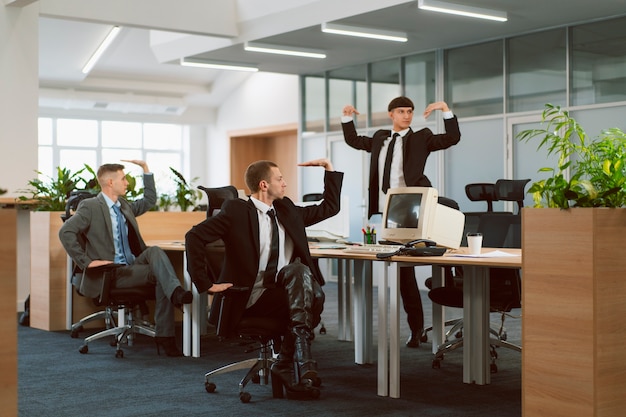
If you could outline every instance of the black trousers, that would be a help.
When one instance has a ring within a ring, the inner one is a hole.
[[[422,302],[415,275],[414,267],[402,267],[400,270],[400,292],[403,303],[404,309],[407,315],[407,321],[412,333],[420,333],[424,327],[424,318]]]

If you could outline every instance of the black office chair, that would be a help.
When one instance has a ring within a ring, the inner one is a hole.
[[[205,192],[207,196],[208,200],[207,211],[207,217],[210,217],[217,213],[215,211],[220,209],[224,201],[238,198],[238,193],[237,188],[231,185],[225,186],[212,188],[201,186],[196,187]]]
[[[490,268],[490,308],[492,312],[497,312],[501,314],[501,323],[498,329],[490,328],[491,338],[490,337],[491,373],[497,372],[497,366],[495,362],[497,358],[496,347],[505,347],[521,352],[521,347],[508,342],[504,324],[505,317],[509,315],[512,309],[521,307],[521,278],[518,270],[503,268]],[[478,231],[483,233],[483,245],[487,247],[505,247],[505,242],[511,228],[521,227],[519,216],[508,213],[487,213],[482,216]],[[463,281],[462,276],[456,276],[452,285],[432,289],[428,294],[430,299],[438,304],[450,307],[463,308]],[[438,349],[432,362],[432,368],[439,368],[445,354],[463,346],[462,328],[463,324],[462,319],[456,319],[453,323],[453,328],[446,333],[446,340]],[[449,339],[453,333],[455,338]]]
[[[304,202],[308,202],[319,201],[323,199],[323,194],[321,193],[309,193],[303,195],[302,200]]]
[[[217,376],[235,371],[247,369],[246,373],[239,382],[239,397],[241,402],[248,403],[252,397],[250,393],[245,390],[247,384],[251,382],[263,385],[268,385],[270,381],[270,368],[274,360],[274,353],[279,353],[281,336],[285,332],[287,324],[286,322],[254,317],[244,317],[237,325],[237,340],[242,341],[247,347],[245,353],[258,350],[259,355],[255,358],[239,361],[217,368],[205,373],[205,388],[208,393],[216,393],[217,386],[213,379]],[[229,337],[223,334],[224,323],[229,319],[226,314],[228,304],[233,298],[243,294],[245,288],[231,288],[225,292],[216,296],[213,303],[209,321],[216,326],[217,334],[221,341],[228,341]]]
[[[144,322],[136,322],[133,313],[137,307],[149,300],[155,300],[155,285],[147,285],[139,287],[125,288],[115,288],[115,267],[108,267],[104,266],[96,271],[88,271],[89,274],[98,274],[102,284],[101,296],[93,301],[96,305],[105,306],[106,315],[107,329],[85,338],[83,344],[78,350],[82,355],[89,352],[88,346],[92,341],[112,336],[116,337],[111,345],[116,347],[115,358],[121,358],[125,357],[121,346],[125,344],[132,346],[135,334],[143,334],[150,337],[156,337],[154,326]],[[116,309],[118,314],[113,315]],[[116,316],[117,322],[113,321]]]
[[[76,293],[81,296],[80,287],[82,280],[87,278],[100,280],[102,287],[99,297],[91,300],[97,306],[105,309],[91,314],[72,324],[70,334],[71,338],[78,338],[79,334],[87,323],[97,320],[104,320],[105,330],[96,333],[85,338],[83,344],[79,349],[79,353],[88,353],[88,344],[96,340],[107,337],[114,336],[115,338],[111,345],[116,347],[116,357],[123,358],[124,353],[121,348],[122,344],[132,345],[134,334],[143,334],[155,338],[155,329],[151,324],[144,322],[139,323],[135,321],[133,312],[140,307],[145,306],[146,300],[155,300],[155,285],[147,285],[142,287],[126,288],[121,289],[115,287],[115,266],[105,266],[85,271],[81,270],[68,255],[68,285],[73,285],[76,289]],[[60,216],[64,222],[71,217],[81,201],[95,196],[90,191],[77,190],[71,192],[66,203],[66,212]]]

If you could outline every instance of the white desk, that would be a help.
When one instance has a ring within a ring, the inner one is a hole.
[[[336,249],[312,249],[313,256],[320,258],[338,258],[341,264],[351,263],[354,267],[354,305],[355,317],[354,328],[355,362],[360,363],[371,363],[371,358],[372,310],[371,295],[366,288],[372,286],[372,271],[383,265],[383,273],[377,273],[378,293],[378,395],[400,398],[400,298],[398,280],[399,268],[405,266],[433,265],[433,283],[434,287],[443,285],[442,265],[464,265],[464,336],[463,359],[463,382],[481,385],[490,384],[489,353],[489,267],[510,268],[521,268],[521,249],[502,249],[503,251],[520,256],[496,258],[469,258],[446,255],[439,257],[414,257],[398,256],[385,260],[381,260],[370,254],[348,254]],[[443,307],[433,304],[433,353],[443,341],[443,326],[444,321]],[[339,287],[349,287],[352,280],[349,266],[340,267]],[[345,327],[350,325],[340,313],[340,338],[346,335]],[[350,298],[339,296],[340,310],[351,309],[340,304],[350,302]],[[484,247],[483,251],[493,250]]]

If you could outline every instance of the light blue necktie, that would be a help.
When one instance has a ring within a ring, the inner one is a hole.
[[[126,260],[126,264],[131,265],[134,261],[134,257],[130,249],[129,241],[124,217],[119,206],[113,204],[113,208],[117,216],[118,236],[120,238],[120,242],[122,246],[122,251],[124,256]]]

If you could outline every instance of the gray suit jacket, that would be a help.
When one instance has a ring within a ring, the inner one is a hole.
[[[110,213],[104,196],[100,193],[96,197],[83,200],[79,205],[76,211],[62,226],[59,232],[59,238],[66,251],[80,269],[86,272],[73,283],[81,294],[87,297],[99,297],[102,286],[102,275],[100,267],[96,269],[92,275],[87,267],[93,260],[114,260],[115,251]],[[120,197],[121,210],[127,221],[129,232],[129,239],[132,252],[136,256],[145,250],[146,246],[140,234],[136,217],[151,209],[156,203],[157,198],[153,175],[144,175],[144,194],[143,198],[130,202]]]

